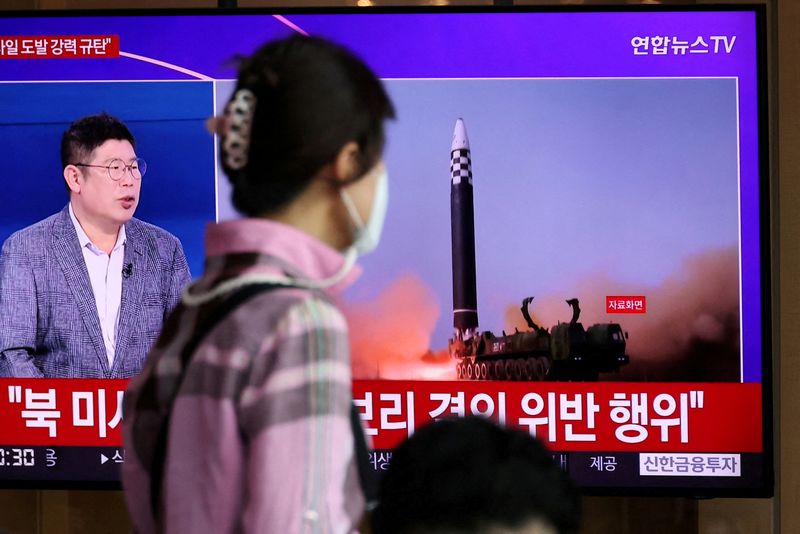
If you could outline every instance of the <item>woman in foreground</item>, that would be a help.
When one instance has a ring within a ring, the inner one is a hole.
[[[266,44],[241,64],[236,87],[223,115],[210,124],[220,136],[220,159],[233,188],[233,204],[246,218],[208,225],[205,274],[184,293],[183,300],[165,325],[141,375],[132,381],[125,398],[123,486],[133,522],[138,533],[259,532],[350,532],[357,529],[366,509],[365,489],[368,485],[358,459],[366,464],[363,432],[352,404],[349,350],[346,322],[335,303],[336,295],[357,276],[356,258],[377,245],[387,201],[387,179],[381,158],[384,142],[384,121],[394,116],[393,106],[380,82],[363,62],[341,47],[322,39],[297,36]]]

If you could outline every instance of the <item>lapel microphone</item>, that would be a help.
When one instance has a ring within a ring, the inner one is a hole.
[[[132,275],[133,271],[133,265],[132,263],[128,263],[123,267],[122,272],[123,278],[127,279],[128,278]]]

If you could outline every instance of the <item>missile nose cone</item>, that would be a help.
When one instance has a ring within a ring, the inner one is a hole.
[[[469,149],[469,142],[466,130],[463,119],[459,118],[456,122],[454,129],[451,150],[464,149]]]

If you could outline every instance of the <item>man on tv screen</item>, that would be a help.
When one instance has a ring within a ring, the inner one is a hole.
[[[159,334],[165,317],[178,302],[182,289],[191,280],[188,266],[180,241],[165,230],[133,218],[140,196],[141,181],[147,170],[146,161],[136,155],[134,137],[122,121],[104,113],[75,120],[62,136],[61,153],[64,180],[68,189],[69,202],[60,212],[13,234],[4,242],[0,256],[0,377],[39,377],[126,378],[140,372],[147,353]]]

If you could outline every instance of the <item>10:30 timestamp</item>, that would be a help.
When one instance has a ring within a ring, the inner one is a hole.
[[[0,448],[0,467],[30,467],[34,466],[34,449],[26,448]]]

